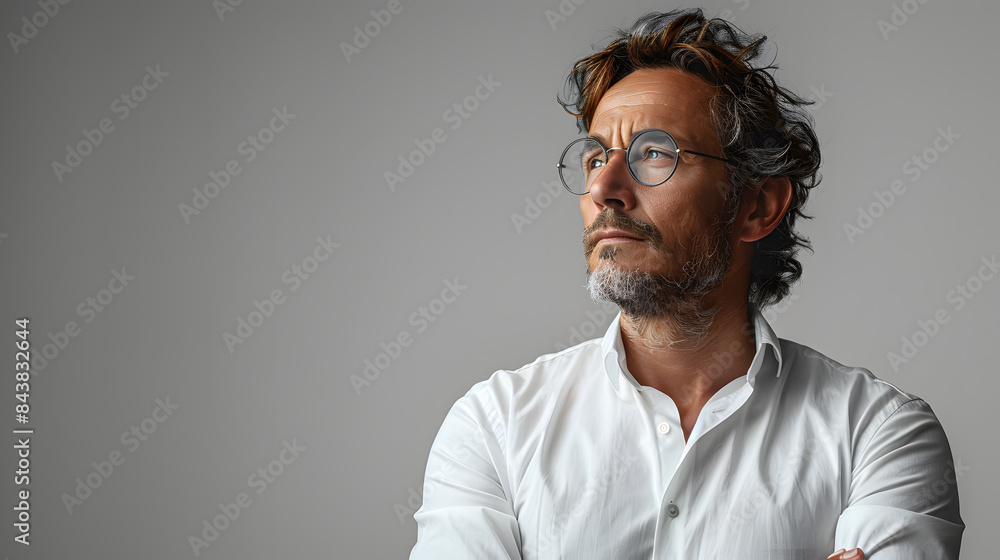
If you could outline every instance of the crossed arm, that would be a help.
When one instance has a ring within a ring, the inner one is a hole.
[[[839,518],[834,543],[841,548],[828,557],[857,560],[958,560],[964,526],[959,513],[957,480],[965,473],[960,461],[953,463],[949,443],[938,420],[924,400],[916,399],[902,404],[879,425],[867,444],[854,456],[848,503]],[[512,508],[504,453],[498,442],[461,407],[454,407],[449,413],[431,449],[424,486],[424,503],[414,517],[418,525],[418,541],[411,554],[411,560],[426,558],[480,558],[521,559],[521,537],[517,519]],[[846,549],[855,554],[845,556]]]

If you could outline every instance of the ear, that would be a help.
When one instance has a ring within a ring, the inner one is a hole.
[[[778,226],[790,207],[793,190],[790,180],[786,177],[769,177],[760,185],[744,189],[743,200],[747,207],[747,214],[743,224],[740,237],[740,241],[753,242],[758,240],[769,234]]]

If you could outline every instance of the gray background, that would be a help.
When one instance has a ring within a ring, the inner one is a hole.
[[[388,1],[341,3],[244,1],[220,16],[211,2],[71,2],[47,19],[36,1],[5,2],[0,10],[3,120],[0,279],[4,370],[13,371],[14,318],[29,316],[34,353],[55,356],[31,378],[31,547],[13,544],[13,437],[3,447],[2,552],[12,558],[194,558],[189,539],[243,491],[252,501],[200,555],[206,558],[405,558],[417,537],[410,506],[417,505],[428,449],[449,406],[473,384],[500,368],[514,368],[568,344],[574,329],[598,335],[608,323],[585,293],[578,204],[568,193],[544,196],[560,150],[577,135],[573,120],[554,102],[570,64],[647,10],[677,5],[635,1],[563,3],[564,19],[549,23],[561,2],[402,0],[402,10],[349,60],[342,50]],[[1000,279],[971,285],[981,290],[961,310],[947,295],[998,251],[996,155],[996,3],[894,0],[913,13],[884,36],[878,21],[892,22],[894,1],[714,0],[703,7],[775,40],[781,81],[822,102],[813,108],[824,151],[823,182],[809,200],[814,219],[801,225],[815,245],[789,305],[767,312],[777,333],[863,368],[929,401],[945,427],[960,466],[965,558],[986,558],[995,548],[987,523],[1000,500],[996,479],[996,340]],[[393,192],[383,177],[437,127],[448,137]],[[231,159],[243,170],[187,224],[180,209]],[[277,288],[286,298],[232,354],[223,339]],[[349,380],[404,330],[412,340],[359,395]],[[106,117],[115,128],[61,181],[52,167]],[[250,163],[238,148],[282,107],[295,116]],[[907,363],[894,368],[888,359],[940,308],[949,318]],[[125,460],[70,514],[64,499],[114,451]],[[341,245],[293,291],[282,275],[312,255],[319,235]],[[903,165],[933,146],[939,127],[961,136],[915,182]],[[853,238],[844,230],[898,178],[907,190]],[[141,85],[148,65],[169,74],[123,119],[114,101]],[[158,412],[156,398],[179,405],[136,449],[120,436]],[[446,112],[490,77],[500,84],[457,124]],[[122,268],[135,278],[99,312],[84,309]],[[0,385],[0,425],[15,428],[13,379]],[[14,51],[9,33],[22,33],[23,17],[49,20]],[[444,307],[431,303],[453,279],[468,287]],[[269,465],[280,473],[260,494],[250,475]],[[420,333],[410,314],[430,305],[440,314]],[[307,448],[286,464],[274,463],[291,441]],[[61,350],[53,341],[71,320],[80,328]],[[526,198],[544,205],[526,215]]]

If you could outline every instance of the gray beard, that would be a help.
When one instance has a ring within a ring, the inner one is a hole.
[[[707,335],[718,308],[704,308],[704,297],[721,284],[731,262],[731,251],[726,235],[733,224],[729,223],[718,227],[711,237],[707,235],[695,240],[692,246],[704,248],[699,255],[685,264],[680,279],[653,275],[643,270],[625,270],[614,261],[620,248],[615,246],[602,247],[599,256],[601,262],[594,271],[588,270],[588,288],[594,302],[611,302],[621,308],[622,314],[643,331],[653,317],[669,318],[670,332],[651,333],[664,344],[673,347],[697,344]]]

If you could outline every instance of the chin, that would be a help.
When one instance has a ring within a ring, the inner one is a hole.
[[[596,264],[592,265],[588,262],[588,272],[601,268],[616,268],[623,271],[634,272],[642,271],[654,276],[662,276],[666,274],[661,262],[659,265],[653,265],[640,259],[631,259],[624,256],[620,252],[616,251],[611,255],[606,255],[602,254],[597,257]]]

